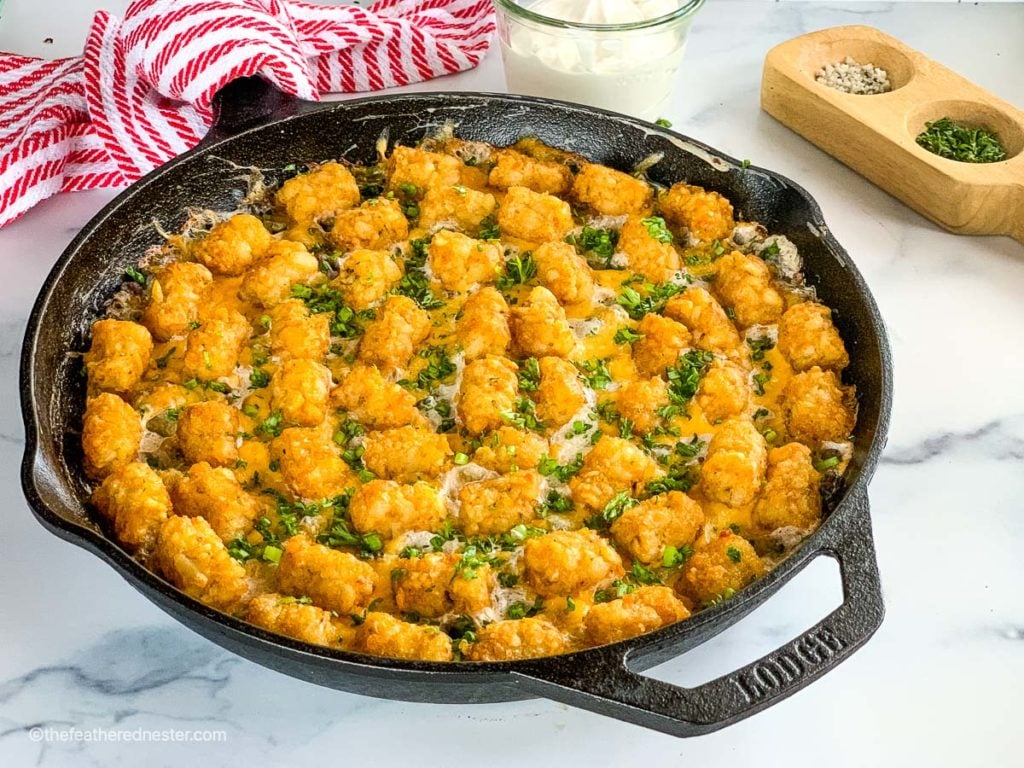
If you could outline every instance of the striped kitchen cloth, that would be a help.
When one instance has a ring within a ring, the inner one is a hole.
[[[486,50],[495,25],[490,0],[380,0],[369,7],[316,5],[292,0],[134,0],[122,20],[102,11],[96,14],[81,57],[51,61],[0,53],[0,226],[10,223],[38,202],[56,193],[126,185],[199,142],[212,122],[211,102],[215,93],[233,79],[258,74],[286,92],[303,99],[316,100],[324,93],[376,90],[415,82],[475,67]]]

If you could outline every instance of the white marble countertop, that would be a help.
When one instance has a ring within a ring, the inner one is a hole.
[[[34,520],[21,496],[17,474],[23,443],[16,384],[19,349],[28,310],[38,287],[65,244],[114,193],[85,193],[52,198],[0,233],[4,278],[0,283],[0,485],[7,500],[0,574],[0,764],[7,766],[167,766],[361,764],[440,766],[468,760],[493,765],[744,765],[830,766],[915,765],[1021,765],[1015,725],[1024,706],[1024,506],[1024,369],[1019,352],[1024,334],[1024,247],[1006,238],[965,238],[946,234],[763,114],[757,107],[761,61],[771,45],[806,31],[846,23],[876,24],[1012,102],[1024,106],[1024,5],[781,3],[712,0],[696,22],[674,109],[666,114],[678,130],[792,177],[819,199],[829,225],[863,271],[889,324],[896,362],[895,411],[888,448],[871,488],[875,530],[888,612],[882,628],[863,650],[814,685],[758,716],[710,736],[683,741],[543,700],[476,706],[406,704],[359,697],[302,683],[244,661],[191,633],[146,601],[100,560],[51,536]],[[821,558],[762,608],[708,644],[662,667],[656,675],[686,685],[704,681],[762,655],[818,620],[841,600],[836,566]],[[210,744],[63,743],[31,741],[31,727],[222,729],[227,741]],[[48,31],[41,22],[0,31],[0,48],[38,52],[37,30],[71,50],[84,32],[57,15]],[[478,70],[419,88],[502,90],[501,61],[493,50]],[[25,18],[25,0],[10,0],[4,15]]]

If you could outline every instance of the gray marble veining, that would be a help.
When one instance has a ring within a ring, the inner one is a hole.
[[[772,45],[802,32],[836,24],[865,23],[880,26],[1018,105],[1024,104],[1024,5],[711,2],[696,22],[674,106],[666,115],[681,132],[785,174],[807,187],[821,204],[829,225],[865,274],[890,328],[896,362],[896,399],[889,445],[871,488],[874,525],[888,609],[884,626],[867,646],[832,674],[760,716],[708,737],[682,742],[543,700],[476,706],[406,704],[353,696],[287,678],[232,656],[168,619],[95,558],[45,533],[22,502],[18,481],[22,434],[16,383],[21,336],[32,299],[57,254],[113,192],[67,195],[51,199],[0,233],[0,482],[4,495],[0,591],[0,765],[12,767],[238,765],[449,765],[465,761],[494,765],[691,765],[883,766],[1021,765],[1014,723],[1024,709],[1024,556],[1024,368],[1020,353],[1024,329],[1024,248],[1006,238],[959,238],[941,231],[760,112],[757,101],[761,60]],[[761,609],[711,642],[652,672],[658,677],[691,685],[712,678],[764,653],[819,619],[841,601],[835,562],[821,557]],[[32,728],[222,729],[227,740],[216,743],[69,743],[32,741]],[[492,53],[478,70],[408,90],[503,90],[500,58]]]

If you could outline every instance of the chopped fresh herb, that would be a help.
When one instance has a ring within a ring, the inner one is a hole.
[[[630,570],[628,575],[631,580],[643,585],[659,585],[663,583],[661,579],[650,569],[638,562],[634,562]]]
[[[364,434],[364,429],[358,422],[346,416],[340,423],[332,438],[335,443],[342,446],[346,446],[351,440]]]
[[[495,216],[492,214],[484,218],[480,223],[480,227],[478,233],[478,239],[483,240],[496,240],[500,238],[501,234],[500,229]]]
[[[614,342],[617,344],[631,344],[645,337],[643,334],[626,327],[620,327],[617,331],[614,337]]]
[[[760,396],[765,394],[765,386],[772,376],[767,371],[763,370],[753,375],[753,385],[755,394]]]
[[[280,547],[268,545],[263,548],[262,559],[270,563],[279,564],[283,551]]]
[[[176,347],[172,347],[162,356],[156,360],[157,368],[162,369],[166,368],[168,364],[170,359],[176,351]]]
[[[917,144],[932,153],[944,158],[961,162],[976,163],[986,163],[1004,161],[1008,154],[999,139],[994,133],[984,128],[972,128],[955,122],[947,116],[935,121],[926,122],[924,131],[919,134],[916,139]]]
[[[530,251],[522,253],[517,253],[510,258],[506,260],[503,274],[498,278],[497,285],[499,289],[506,290],[516,285],[524,284],[537,274],[537,265]]]
[[[565,483],[579,472],[583,464],[583,454],[577,454],[573,461],[564,465],[560,465],[556,459],[544,454],[541,458],[538,464],[538,471],[543,477],[552,476],[559,480],[561,483]]]
[[[301,299],[312,313],[330,313],[330,335],[345,338],[355,338],[363,332],[363,324],[375,316],[372,310],[356,311],[346,304],[339,290],[328,284],[313,286],[298,284],[291,287],[291,297]]]
[[[753,338],[747,338],[747,344],[752,351],[751,359],[755,361],[760,361],[764,359],[766,352],[774,348],[776,343],[771,337],[767,336]]]
[[[516,587],[519,582],[519,578],[516,574],[505,572],[498,573],[498,581],[501,586],[510,589]]]
[[[229,385],[220,381],[213,380],[204,382],[204,387],[209,390],[223,394],[227,394],[232,391]]]
[[[698,350],[691,350],[679,357],[675,365],[667,369],[666,374],[669,383],[668,392],[671,404],[679,408],[685,408],[698,391],[701,378],[715,359],[711,352]]]
[[[456,372],[456,366],[449,357],[445,348],[441,346],[431,346],[423,349],[419,352],[419,356],[427,361],[427,365],[420,371],[416,379],[416,386],[423,390],[430,390]]]
[[[240,562],[244,563],[253,558],[258,556],[258,546],[254,545],[240,535],[227,544],[227,550],[229,555]]]
[[[824,472],[837,467],[840,463],[840,456],[829,456],[831,457],[819,459],[814,462],[814,468],[819,472]]]
[[[279,410],[272,413],[255,428],[257,433],[276,437],[280,435],[283,428],[283,413]]]
[[[565,242],[575,246],[578,252],[586,256],[591,267],[606,269],[612,266],[612,261],[619,238],[619,232],[613,229],[584,226],[579,233],[566,236]]]
[[[562,513],[571,511],[573,507],[572,499],[556,491],[551,490],[538,511],[538,516],[544,518],[551,513]]]
[[[270,383],[271,375],[264,370],[259,368],[252,370],[249,380],[249,386],[253,388],[264,388]]]
[[[746,169],[750,167],[752,162],[748,159],[744,159],[741,164],[741,169]]]
[[[531,357],[523,361],[519,367],[518,378],[519,388],[524,391],[533,391],[537,390],[540,380],[540,376],[539,363],[537,358]]]
[[[566,599],[566,603],[565,612],[569,613],[575,611],[576,607],[576,604],[574,600],[570,595]]]
[[[645,314],[661,312],[669,299],[684,290],[685,286],[670,282],[656,284],[645,283],[641,287],[645,290],[645,294],[630,286],[625,286],[617,299],[617,304],[623,307],[632,319],[641,320]]]
[[[736,523],[732,523],[727,527],[735,534],[739,534],[741,530],[741,526]]]
[[[606,528],[617,519],[628,509],[638,504],[638,501],[630,496],[626,490],[618,493],[614,498],[605,505],[601,512],[586,521],[586,525],[591,528],[598,529]]]
[[[545,425],[537,419],[535,412],[535,404],[530,398],[524,397],[518,397],[516,403],[516,407],[515,411],[506,411],[501,414],[502,419],[514,426],[521,429],[526,429],[541,432],[545,430]]]
[[[543,609],[543,599],[538,596],[535,600],[533,604],[528,606],[524,603],[520,601],[511,604],[506,611],[506,618],[515,620],[534,616]]]
[[[678,548],[673,546],[666,546],[663,551],[662,558],[662,566],[666,568],[673,568],[678,567],[685,563],[693,554],[692,546],[687,543]]]
[[[612,376],[606,364],[606,360],[602,359],[594,359],[590,360],[586,360],[576,363],[576,367],[582,372],[588,384],[592,389],[599,390],[605,389],[613,380]]]
[[[656,125],[667,128],[672,126],[672,123],[668,119],[664,118],[658,118],[655,122]]]
[[[742,558],[742,552],[737,548],[731,546],[727,548],[726,553],[729,559],[734,563],[739,563]]]
[[[762,248],[758,253],[759,257],[766,261],[771,262],[778,258],[780,254],[780,247],[777,240],[773,240],[772,243]]]
[[[146,286],[148,278],[145,273],[135,267],[127,267],[124,272],[124,277],[129,280],[134,282],[142,286]]]
[[[428,254],[429,237],[410,241],[410,251],[405,260],[405,272],[394,292],[412,299],[423,309],[434,309],[444,305],[443,300],[435,296],[430,286],[430,282],[424,270]]]
[[[466,465],[469,461],[469,456],[465,453],[461,452],[457,452],[454,456],[453,461],[455,465],[461,466]]]
[[[352,531],[348,517],[348,509],[351,496],[350,492],[321,503],[322,507],[333,507],[333,516],[328,529],[317,537],[318,542],[334,548],[341,547],[348,547],[355,548],[367,555],[375,555],[383,549],[383,540],[379,534],[372,532],[364,534],[359,534]],[[309,506],[304,511],[309,514]]]
[[[667,227],[664,218],[657,216],[654,216],[642,219],[642,223],[651,237],[660,243],[673,243],[673,236]]]
[[[627,580],[621,579],[617,579],[612,583],[611,587],[595,591],[594,598],[594,603],[602,603],[621,598],[634,591],[635,586]]]
[[[456,534],[453,526],[451,520],[446,520],[441,530],[430,539],[430,546],[432,550],[436,552],[442,550],[445,544],[456,539]]]
[[[453,579],[460,576],[464,579],[469,580],[473,580],[477,578],[479,569],[495,562],[495,556],[490,552],[484,551],[476,546],[471,544],[463,550],[459,561],[456,565]]]

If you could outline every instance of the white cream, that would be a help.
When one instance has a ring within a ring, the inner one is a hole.
[[[603,31],[544,28],[508,19],[508,36],[501,36],[508,85],[511,91],[585,103],[652,120],[660,116],[671,93],[684,50],[689,20],[632,31]],[[680,7],[682,0],[541,0],[526,7],[545,17],[576,23],[617,25],[653,20],[672,13]]]

